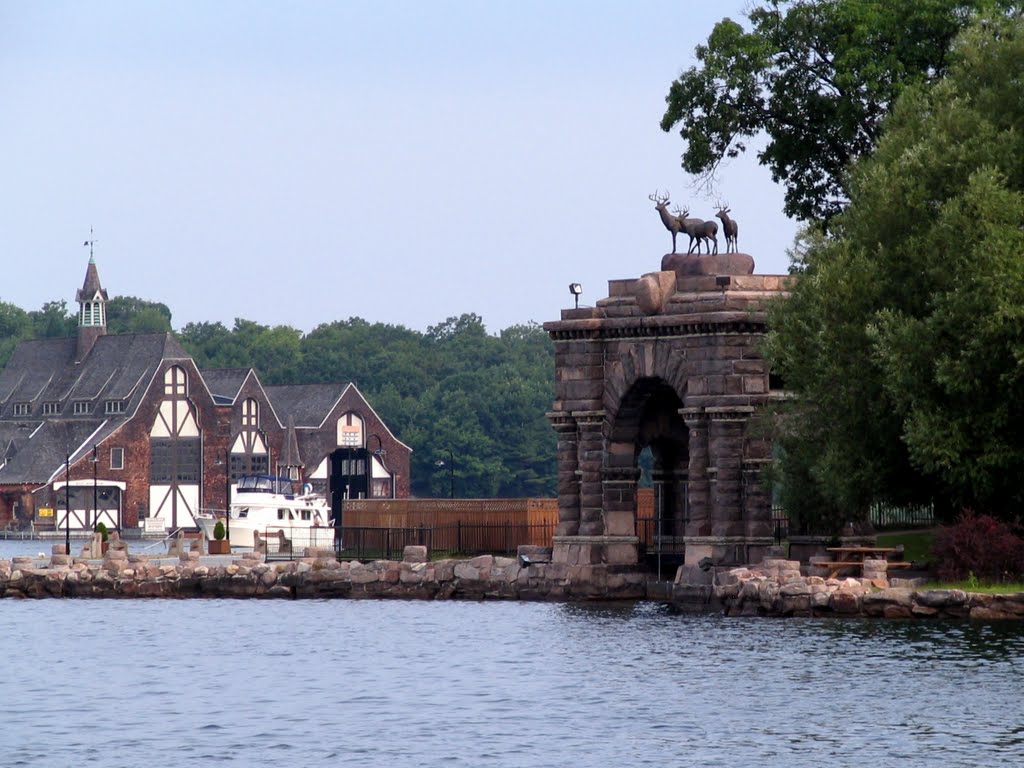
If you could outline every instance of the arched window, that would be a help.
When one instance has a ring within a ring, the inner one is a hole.
[[[179,399],[187,397],[187,375],[183,368],[176,366],[172,366],[165,371],[164,378],[164,390],[165,398],[172,399]]]

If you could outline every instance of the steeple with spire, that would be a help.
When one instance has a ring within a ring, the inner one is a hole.
[[[79,319],[76,354],[76,362],[81,362],[88,354],[97,338],[106,333],[106,303],[108,299],[106,290],[102,288],[95,262],[93,248],[95,241],[90,227],[90,239],[83,244],[90,247],[90,257],[83,286],[77,293],[76,300],[79,305]]]

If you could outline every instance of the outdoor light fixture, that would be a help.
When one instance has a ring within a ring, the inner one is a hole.
[[[575,304],[575,308],[579,309],[578,308],[579,296],[583,293],[582,285],[578,283],[569,283],[569,289],[570,293],[574,296]]]

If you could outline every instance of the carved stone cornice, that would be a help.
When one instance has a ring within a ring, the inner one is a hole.
[[[749,420],[756,411],[755,406],[746,406],[734,405],[736,406],[714,407],[706,407],[704,410],[709,420],[715,422],[744,422]]]
[[[642,339],[671,338],[728,334],[741,335],[763,335],[766,331],[767,325],[765,321],[756,319],[722,321],[707,320],[653,325],[647,324],[612,325],[595,328],[555,328],[548,331],[551,339],[556,343],[582,339],[598,341],[629,339]]]
[[[572,412],[572,416],[579,425],[581,429],[592,429],[595,427],[600,427],[604,422],[606,418],[606,410],[594,410],[592,411],[578,411]]]
[[[575,432],[577,428],[577,421],[570,412],[564,411],[553,411],[545,413],[546,417],[556,432],[564,433],[569,432]]]

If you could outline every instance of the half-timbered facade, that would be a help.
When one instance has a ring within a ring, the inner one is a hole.
[[[79,325],[77,337],[26,341],[18,345],[0,376],[0,527],[89,530],[102,521],[110,528],[142,527],[151,532],[193,527],[195,513],[203,508],[224,509],[231,485],[246,473],[278,473],[326,492],[329,455],[340,447],[356,447],[369,459],[362,490],[351,496],[399,498],[409,495],[409,447],[396,438],[352,383],[264,387],[253,369],[200,370],[171,333],[107,335],[106,330],[106,291],[101,287],[95,263],[91,258],[82,290],[78,291]]]

